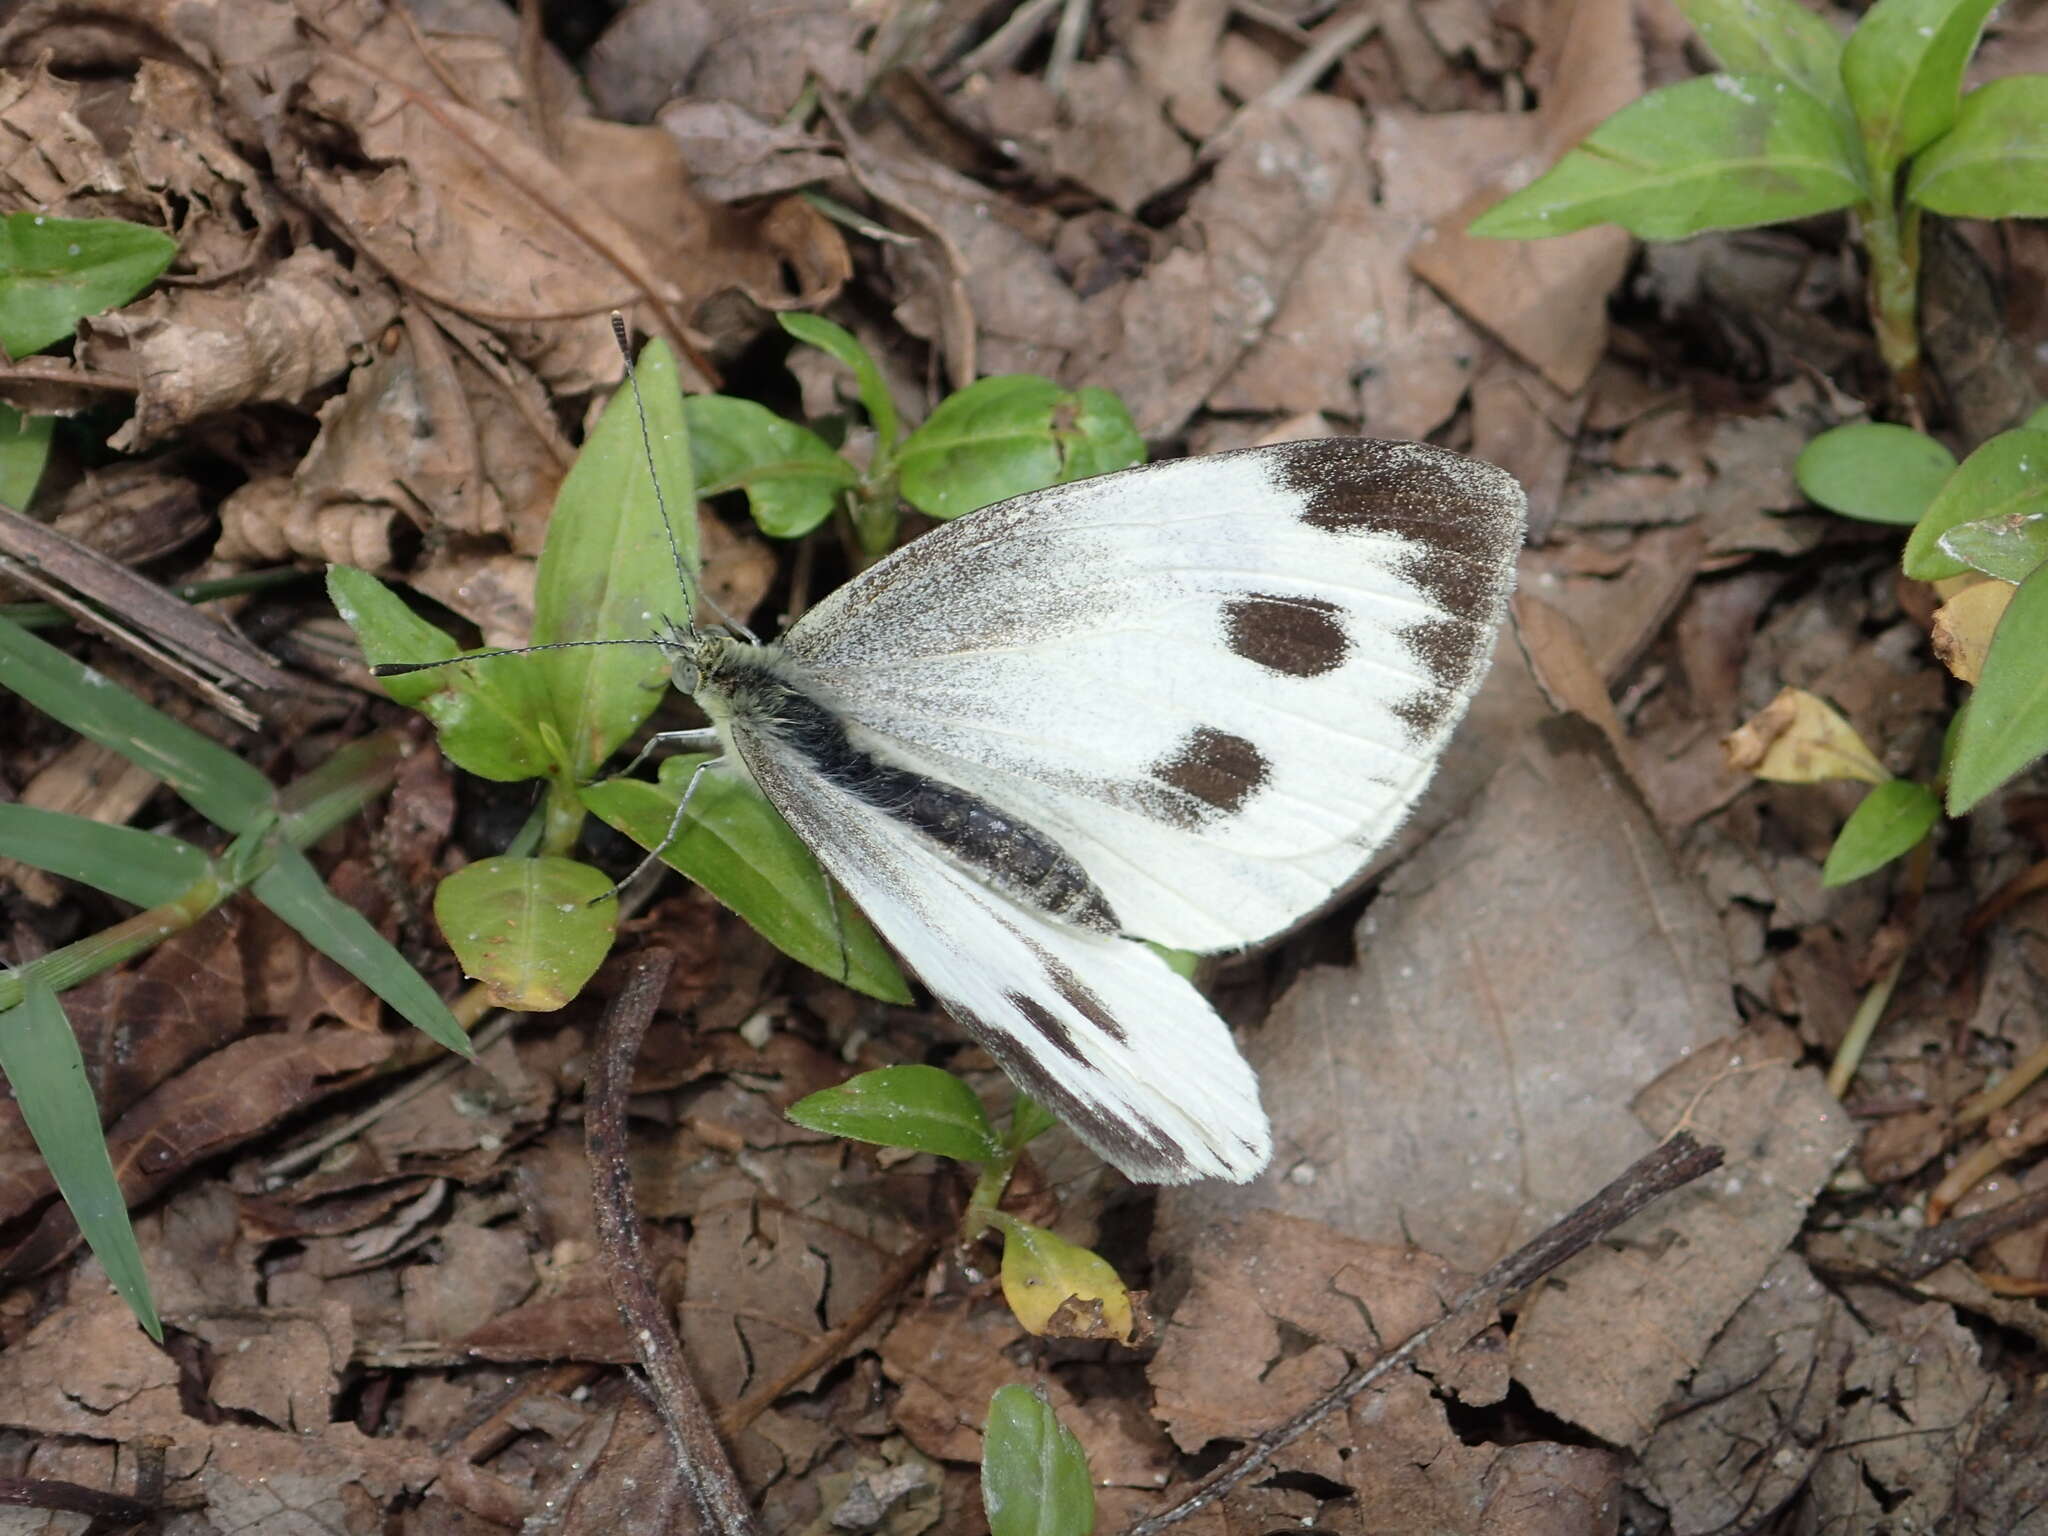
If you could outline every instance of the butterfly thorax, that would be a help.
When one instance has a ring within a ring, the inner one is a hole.
[[[970,792],[895,759],[879,744],[857,740],[819,682],[777,646],[751,643],[720,634],[692,633],[685,638],[674,667],[676,685],[691,692],[742,765],[761,783],[752,759],[764,749],[779,748],[837,789],[919,831],[979,880],[1053,917],[1104,933],[1116,934],[1122,929],[1106,898],[1077,861],[1049,834]]]

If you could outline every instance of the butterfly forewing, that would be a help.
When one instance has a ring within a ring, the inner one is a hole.
[[[1088,872],[1128,933],[1207,951],[1263,939],[1323,904],[1412,809],[1486,668],[1510,586],[1525,508],[1519,486],[1496,467],[1425,445],[1329,438],[1156,465],[1050,489],[992,506],[908,545],[815,608],[784,639],[784,661],[864,749],[942,781],[962,785],[1045,831]]]

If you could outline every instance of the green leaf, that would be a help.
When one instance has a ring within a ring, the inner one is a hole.
[[[1008,375],[979,380],[944,400],[904,444],[899,458],[901,492],[905,499],[929,516],[950,519],[1016,495],[1142,463],[1145,447],[1120,399],[1096,387],[1071,391],[1035,375]]]
[[[993,1393],[984,1434],[981,1490],[991,1536],[1090,1536],[1095,1527],[1095,1502],[1090,1469],[1078,1441],[1059,1421],[1049,1403],[1025,1386],[1007,1385]]]
[[[567,858],[499,856],[472,864],[441,881],[433,900],[436,919],[466,974],[481,981],[499,1006],[522,1012],[554,1011],[575,998],[612,947],[618,917],[611,881],[602,870]]]
[[[1966,717],[1959,727],[1948,787],[1948,812],[1954,817],[1965,813],[1994,790],[2048,752],[2048,570],[2038,570],[2019,585],[1993,637],[1980,680],[1969,699]]]
[[[0,683],[71,729],[107,747],[157,776],[216,825],[237,834],[273,814],[271,784],[261,773],[223,747],[156,710],[100,674],[5,619],[0,619]]]
[[[705,774],[692,799],[682,828],[662,856],[665,863],[701,885],[784,953],[856,990],[890,1003],[907,1004],[911,997],[899,969],[859,909],[830,887],[813,854],[743,775],[721,766]],[[663,761],[659,785],[618,778],[584,788],[581,799],[590,810],[644,847],[653,848],[666,833],[691,773],[709,757],[690,753]]]
[[[1055,1316],[1069,1299],[1099,1304],[1102,1335],[1128,1342],[1135,1331],[1131,1297],[1113,1267],[1091,1250],[1066,1241],[1052,1232],[995,1211],[989,1217],[1005,1236],[1000,1282],[1008,1304],[1021,1325],[1036,1336],[1054,1331]],[[1070,1334],[1070,1327],[1056,1331]]]
[[[274,862],[251,882],[251,893],[319,952],[345,969],[409,1022],[443,1047],[467,1057],[475,1054],[469,1039],[437,993],[359,911],[335,897],[303,854],[288,846],[276,849]]]
[[[25,416],[10,406],[0,404],[0,503],[18,510],[26,509],[32,501],[49,456],[56,417],[50,416]]]
[[[706,497],[737,488],[745,492],[756,525],[772,538],[797,538],[817,527],[832,513],[842,493],[859,479],[854,469],[815,434],[754,402],[720,395],[696,395],[684,400],[699,494]]]
[[[71,220],[24,211],[0,217],[0,350],[17,360],[71,337],[79,319],[123,305],[152,284],[176,256],[176,242],[159,230],[112,219]]]
[[[888,465],[901,438],[901,420],[877,364],[864,346],[848,330],[821,316],[802,313],[781,313],[776,317],[787,334],[822,351],[849,368],[855,376],[856,392],[879,438],[878,468]]]
[[[1827,21],[1793,0],[1679,0],[1680,8],[1725,70],[1732,74],[1777,76],[1790,81],[1830,106],[1848,106],[1840,75],[1843,39]]]
[[[560,488],[536,576],[534,645],[593,640],[646,642],[665,630],[665,621],[689,622],[692,616],[688,586],[698,570],[696,500],[687,426],[672,354],[659,340],[644,347],[637,366],[638,384],[615,393]],[[649,715],[665,693],[671,658],[653,643],[602,645],[547,652],[521,662],[497,662],[537,670],[571,760],[566,773],[579,783],[587,781]],[[640,433],[643,407],[650,439]]]
[[[1956,119],[1963,71],[1996,0],[1877,0],[1857,23],[1844,48],[1841,71],[1874,171],[1885,186],[1895,167],[1942,135]]]
[[[2048,511],[1973,520],[1955,525],[1938,540],[1940,551],[1989,576],[2017,584],[2048,560]]]
[[[1925,837],[1940,817],[1940,803],[1932,788],[1912,780],[1895,779],[1872,788],[1849,817],[1827,857],[1823,871],[1823,886],[1834,887],[1865,877],[1908,852]]]
[[[1952,453],[1937,440],[1904,426],[1860,421],[1817,434],[1803,449],[1795,466],[1799,487],[1810,500],[1835,512],[1866,521],[1910,526],[1920,519],[1957,463]]]
[[[810,1094],[789,1107],[785,1113],[794,1123],[809,1129],[867,1143],[906,1148],[970,1163],[991,1162],[1002,1155],[1005,1147],[993,1131],[975,1094],[962,1080],[938,1068],[919,1064],[880,1068],[857,1075],[841,1085]]]
[[[2048,404],[2044,404],[2033,411],[2020,425],[2022,429],[2048,431]]]
[[[1004,1148],[1012,1151],[1022,1149],[1040,1135],[1060,1124],[1052,1112],[1028,1096],[1020,1093],[1016,1098],[1003,1138]]]
[[[163,1332],[120,1186],[113,1169],[81,1052],[60,1003],[45,985],[28,978],[22,1004],[0,1014],[0,1072],[6,1076],[23,1119],[85,1239],[116,1290],[151,1337],[161,1343]]]
[[[176,839],[130,827],[110,825],[81,817],[0,802],[0,855],[83,883],[145,908],[175,901],[210,874],[210,862],[204,851]]]
[[[2048,508],[2048,432],[2021,428],[1996,435],[1974,451],[1948,479],[1908,538],[1902,562],[1906,576],[1929,582],[1964,573],[1968,565],[1940,548],[1940,539],[1959,523],[1995,517],[2024,517]]]
[[[1908,183],[1908,199],[1930,210],[1947,216],[1989,219],[2048,216],[2048,75],[2018,75],[1993,81],[1964,96],[1955,125],[1914,161]]]
[[[542,677],[525,656],[506,656],[462,666],[443,667],[379,680],[393,700],[418,710],[435,722],[444,754],[468,773],[503,783],[567,772],[539,726],[546,707]],[[442,661],[461,653],[453,638],[417,615],[376,577],[349,566],[330,566],[327,587],[335,608],[355,633],[370,665]]]
[[[1470,233],[1495,238],[1543,238],[1611,222],[1647,240],[1675,240],[1709,230],[1742,228],[1788,220],[1851,205],[1866,197],[1859,167],[1838,118],[1814,96],[1770,76],[1715,74],[1653,91],[1608,119],[1543,177],[1491,208],[1468,226]]]

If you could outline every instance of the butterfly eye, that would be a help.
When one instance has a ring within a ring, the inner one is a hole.
[[[701,671],[694,656],[685,655],[677,657],[672,666],[672,682],[676,689],[684,694],[693,695],[698,691],[701,681]]]

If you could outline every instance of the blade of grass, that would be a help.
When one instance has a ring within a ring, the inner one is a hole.
[[[48,988],[30,980],[21,1005],[0,1014],[0,1068],[10,1084],[24,1120],[82,1234],[118,1292],[153,1339],[162,1342],[163,1332],[124,1200],[110,1160],[82,1055],[58,999]]]

